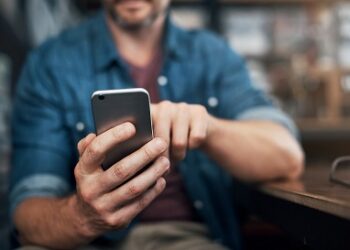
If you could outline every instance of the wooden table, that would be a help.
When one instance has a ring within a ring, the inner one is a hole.
[[[268,183],[258,186],[253,186],[240,183],[236,184],[236,202],[242,207],[261,218],[278,225],[296,239],[313,249],[325,249],[335,250],[350,249],[350,188],[329,182],[329,174],[330,166],[320,165],[307,166],[304,176],[299,181],[277,181]],[[350,179],[350,168],[342,172],[344,178]]]

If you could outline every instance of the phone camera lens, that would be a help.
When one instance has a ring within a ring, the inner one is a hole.
[[[104,95],[100,95],[98,96],[99,100],[104,100],[105,98],[105,96]]]

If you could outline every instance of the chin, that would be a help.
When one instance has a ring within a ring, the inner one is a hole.
[[[124,23],[132,25],[141,24],[148,20],[151,15],[152,17],[152,12],[144,10],[139,10],[141,11],[133,12],[117,12],[117,15]]]
[[[154,17],[156,16],[151,7],[150,7],[146,5],[141,8],[136,8],[132,9],[130,8],[126,8],[122,6],[117,6],[113,10],[112,16],[117,22],[120,25],[125,28],[135,28],[142,27],[146,26],[153,21]]]

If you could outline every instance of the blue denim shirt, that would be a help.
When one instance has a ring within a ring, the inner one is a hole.
[[[134,83],[130,76],[127,65],[119,55],[106,24],[104,12],[99,12],[96,16],[53,39],[31,53],[24,68],[18,85],[13,114],[13,153],[10,190],[10,203],[12,214],[20,202],[30,197],[61,197],[73,192],[75,188],[73,169],[78,160],[77,142],[90,132],[94,132],[94,128],[90,103],[90,96],[95,90],[129,88],[134,87]],[[208,32],[195,30],[186,31],[177,27],[167,20],[163,39],[164,63],[158,82],[160,96],[162,100],[200,104],[206,107],[209,113],[220,118],[236,120],[270,120],[281,124],[294,133],[295,127],[289,118],[272,105],[268,97],[252,85],[243,60],[229,48],[225,41]],[[239,231],[232,201],[232,177],[202,152],[193,149],[179,166],[189,195],[199,215],[207,225],[214,239],[231,248],[239,249]],[[117,240],[127,233],[129,228],[112,233],[106,236]],[[239,145],[233,145],[231,150],[238,150]]]

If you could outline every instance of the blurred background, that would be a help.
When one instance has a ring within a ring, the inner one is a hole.
[[[206,28],[223,36],[233,48],[246,59],[254,82],[258,87],[271,94],[277,104],[294,118],[301,130],[301,141],[305,151],[308,165],[320,162],[327,164],[337,156],[350,153],[349,147],[350,141],[350,72],[350,3],[346,1],[328,0],[172,0],[171,14],[176,23],[186,28]],[[6,191],[10,149],[9,125],[12,95],[22,65],[28,52],[50,37],[54,36],[64,29],[74,25],[95,12],[100,6],[100,0],[0,0],[0,249],[7,249],[8,217],[6,209]]]

